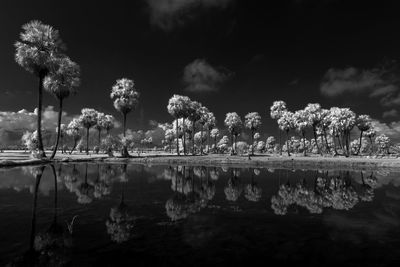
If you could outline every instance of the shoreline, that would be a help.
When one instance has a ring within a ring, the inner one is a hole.
[[[383,169],[395,171],[400,171],[400,158],[388,158],[344,157],[323,157],[314,155],[305,157],[303,156],[284,156],[264,154],[252,156],[250,160],[247,155],[243,156],[232,156],[224,154],[217,154],[190,156],[180,156],[168,154],[142,154],[142,156],[132,156],[131,158],[109,157],[103,154],[96,154],[88,156],[83,154],[59,155],[52,161],[45,159],[34,159],[24,158],[19,155],[12,157],[10,154],[7,158],[4,154],[0,156],[0,168],[8,168],[33,165],[38,165],[54,163],[80,163],[87,162],[98,163],[119,164],[124,163],[131,164],[154,165],[177,165],[221,167],[222,166],[244,168],[271,168],[294,169],[306,169],[315,170],[322,169],[326,170],[331,169],[354,170],[372,170]]]

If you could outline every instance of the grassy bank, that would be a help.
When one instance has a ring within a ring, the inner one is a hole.
[[[61,162],[94,162],[117,163],[130,163],[152,165],[182,165],[205,166],[221,166],[244,167],[269,168],[302,169],[332,169],[355,170],[374,170],[383,168],[395,171],[400,171],[400,159],[387,157],[376,158],[362,157],[333,157],[329,156],[323,157],[316,155],[306,157],[295,155],[291,157],[275,155],[255,155],[250,158],[247,156],[232,156],[224,154],[219,155],[189,156],[180,156],[172,155],[167,153],[157,152],[158,153],[134,154],[132,158],[127,159],[118,157],[118,154],[114,157],[109,157],[103,154],[93,154],[89,155],[81,154],[58,154],[54,161]],[[45,164],[50,162],[46,160],[30,159],[29,153],[11,151],[0,154],[0,167],[10,167],[30,165]]]

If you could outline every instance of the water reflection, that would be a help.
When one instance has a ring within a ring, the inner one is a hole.
[[[68,264],[78,252],[79,257],[85,257],[88,253],[95,254],[99,248],[113,254],[118,249],[152,252],[154,247],[158,254],[172,244],[184,250],[188,248],[181,244],[191,244],[190,248],[203,249],[220,240],[219,245],[229,244],[233,249],[253,247],[280,249],[277,243],[297,238],[301,240],[299,229],[308,229],[307,234],[320,232],[326,238],[322,242],[356,242],[361,245],[364,239],[369,238],[382,242],[393,239],[400,240],[400,234],[397,229],[400,224],[400,193],[398,175],[385,171],[374,172],[324,171],[315,171],[191,166],[150,166],[119,164],[63,164],[23,168],[0,171],[0,190],[9,196],[8,203],[0,207],[0,215],[4,218],[12,213],[6,208],[13,205],[20,209],[13,212],[19,216],[28,212],[23,206],[25,193],[32,201],[29,207],[29,219],[18,223],[20,228],[31,224],[29,236],[24,243],[21,238],[10,238],[1,244],[0,253],[10,248],[6,259],[16,258],[9,266],[23,266],[29,263],[34,266],[54,266]],[[16,222],[17,215],[8,221],[0,222],[2,228],[6,229]],[[284,241],[274,233],[281,233],[285,225]],[[231,236],[236,243],[228,243],[227,236]],[[351,234],[343,230],[354,229]],[[213,247],[217,254],[219,247]],[[23,250],[18,244],[24,244]]]
[[[127,241],[131,238],[132,232],[133,227],[134,229],[134,218],[129,214],[130,210],[124,201],[124,196],[127,179],[127,166],[125,163],[120,169],[121,172],[119,177],[122,183],[122,187],[120,199],[120,203],[116,206],[112,208],[110,212],[109,217],[106,222],[107,232],[110,236],[112,241],[119,243]]]
[[[304,180],[293,185],[288,180],[286,184],[279,185],[278,193],[271,198],[271,207],[277,215],[283,215],[287,214],[289,206],[294,205],[305,208],[311,213],[315,214],[319,214],[323,212],[324,208],[332,208],[338,210],[350,210],[360,201],[372,201],[374,194],[373,189],[376,179],[372,173],[365,180],[363,172],[361,172],[362,185],[358,193],[352,183],[350,172],[346,171],[337,176],[329,177],[327,173],[325,177],[317,176],[314,183],[310,185]]]
[[[58,192],[57,188],[58,178],[58,173],[53,165],[50,165],[54,180],[53,218],[50,225],[45,229],[41,231],[37,231],[37,213],[38,191],[42,176],[46,166],[34,167],[29,167],[29,171],[36,181],[33,196],[32,214],[29,243],[29,248],[27,252],[10,263],[9,266],[66,266],[70,260],[68,255],[69,251],[72,246],[72,226],[68,230],[63,227],[65,225],[58,223]]]

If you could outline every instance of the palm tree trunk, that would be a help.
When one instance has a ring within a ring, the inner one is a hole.
[[[306,156],[307,156],[307,151],[305,143],[305,133],[303,130],[302,134],[303,138],[303,155]]]
[[[61,97],[59,100],[59,106],[58,119],[58,123],[57,134],[56,143],[50,158],[51,160],[54,159],[55,156],[58,148],[59,138],[60,140],[61,126],[62,111],[63,105],[63,100]]]
[[[253,157],[254,153],[254,131],[252,128],[251,133],[252,136],[251,137],[251,154]]]
[[[208,144],[207,153],[210,153],[210,129],[206,129],[208,130],[207,135],[207,142]]]
[[[89,128],[87,128],[87,135],[86,140],[87,138],[86,142],[87,140],[86,153],[88,156],[89,154]]]
[[[214,140],[214,154],[217,148],[217,138],[215,135]]]
[[[129,157],[129,153],[127,147],[127,146],[128,145],[124,144],[121,152],[121,156],[125,158],[128,157]],[[124,113],[123,114],[123,136],[125,139],[126,135],[126,115],[128,114]]]
[[[362,137],[363,131],[360,131],[360,135],[359,144],[357,151],[355,155],[358,155],[360,152],[361,147],[362,143]]]
[[[186,140],[185,125],[185,118],[183,118],[182,126],[183,138],[183,152],[185,156],[186,154]]]
[[[73,147],[69,153],[71,156],[72,153],[75,149],[77,145],[78,140],[74,139],[74,143]]]
[[[289,157],[292,155],[290,155],[289,140],[289,131],[288,130],[286,131],[287,137],[286,144],[287,148],[287,152]]]
[[[316,130],[315,126],[313,126],[313,130],[314,138],[318,153],[322,156],[322,153],[319,147],[317,137]]]
[[[325,141],[326,143],[326,148],[328,153],[330,153],[330,149],[327,138],[326,129],[323,129]]]
[[[179,147],[179,138],[178,123],[178,118],[176,118],[176,145],[177,155],[180,156]]]
[[[200,155],[203,155],[203,127],[202,125],[200,132]]]
[[[37,124],[37,128],[38,148],[38,157],[40,158],[44,158],[46,157],[45,152],[43,146],[42,136],[41,127],[42,113],[42,109],[43,81],[45,77],[44,73],[42,71],[39,75],[39,79],[38,96],[38,105]]]
[[[195,155],[195,141],[194,137],[195,133],[195,121],[193,121],[192,124],[192,154]]]
[[[282,150],[281,135],[281,131],[278,127],[279,135],[279,145],[280,155],[282,155]]]
[[[101,129],[98,129],[98,145],[100,148],[101,142]]]

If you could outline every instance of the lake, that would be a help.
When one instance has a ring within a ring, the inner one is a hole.
[[[394,265],[400,258],[400,182],[399,173],[385,171],[297,170],[175,166],[157,166],[79,163],[5,169],[0,169],[0,266],[117,266],[121,265],[150,266],[183,266],[265,264],[273,262],[293,263],[299,262],[314,266],[341,264],[345,266],[379,266]]]

